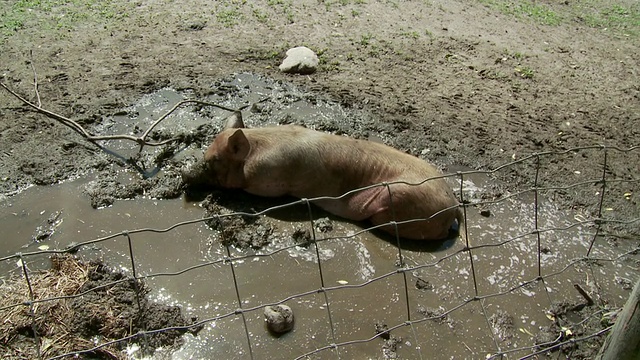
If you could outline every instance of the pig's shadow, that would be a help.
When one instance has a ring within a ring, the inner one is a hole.
[[[416,252],[439,252],[451,248],[457,240],[459,235],[457,229],[450,229],[448,237],[441,240],[418,240],[402,238],[399,239],[400,244],[399,245],[400,249]],[[393,235],[376,229],[371,232],[381,239],[393,245],[398,246],[398,239]]]
[[[185,201],[194,202],[203,201],[208,197],[217,204],[232,211],[252,214],[257,213],[273,208],[263,215],[287,222],[304,222],[310,220],[308,206],[297,198],[288,196],[272,198],[253,195],[242,190],[226,189],[218,189],[191,187],[185,190]],[[451,229],[448,238],[441,240],[416,240],[400,238],[400,249],[417,252],[435,252],[445,250],[453,246],[458,238],[458,229]],[[360,222],[350,220],[336,216],[312,204],[311,211],[313,219],[328,218],[333,221],[353,224],[364,229],[372,225],[365,221]],[[394,245],[399,246],[396,237],[375,228],[371,233],[382,240]]]

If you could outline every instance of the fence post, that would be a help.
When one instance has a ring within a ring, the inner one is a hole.
[[[640,279],[639,279],[622,310],[619,314],[610,334],[607,337],[597,356],[597,360],[636,360],[640,359]]]

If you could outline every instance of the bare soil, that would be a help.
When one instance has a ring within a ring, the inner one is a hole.
[[[602,145],[624,148],[640,145],[640,50],[636,27],[631,31],[588,26],[582,17],[569,17],[554,25],[541,24],[532,16],[514,16],[474,1],[218,1],[147,1],[129,2],[113,0],[107,10],[85,9],[86,16],[71,17],[63,5],[48,10],[36,8],[12,31],[5,25],[12,5],[2,5],[3,23],[0,57],[0,81],[35,103],[34,70],[43,107],[77,121],[93,133],[99,133],[102,125],[145,94],[166,87],[189,93],[193,99],[201,99],[213,93],[232,96],[238,89],[226,87],[220,80],[235,73],[247,72],[296,85],[347,108],[365,110],[373,116],[369,131],[389,135],[383,139],[393,146],[421,156],[445,168],[451,165],[486,170],[536,152],[561,151],[576,147]],[[133,166],[110,156],[65,126],[33,111],[5,91],[0,91],[0,192],[8,197],[31,185],[48,185],[90,173],[102,174]],[[89,192],[94,207],[107,206],[116,199],[156,191],[155,197],[176,197],[182,193],[178,172],[163,173],[166,180],[141,176],[135,187],[121,185],[116,177],[99,177]],[[567,154],[566,161],[544,164],[539,185],[567,185],[567,177],[580,168],[587,179],[602,178],[603,154],[597,151]],[[287,48],[305,44],[320,55],[321,65],[316,74],[301,76],[281,74],[278,69]],[[627,182],[607,183],[607,204],[615,218],[628,219],[640,216],[639,196]],[[598,212],[597,188],[560,191],[562,206]],[[629,160],[615,162],[606,168],[607,179],[637,179],[640,168],[638,156],[629,156]],[[515,167],[497,179],[506,188],[534,184],[534,171],[532,166]],[[197,136],[185,140],[205,147],[217,128],[213,126],[192,130]],[[552,10],[561,14],[575,3],[542,2]],[[241,240],[249,246],[259,246],[262,238],[250,238]],[[172,154],[171,148],[157,161],[162,165]],[[637,234],[637,228],[622,224],[626,231]],[[495,327],[509,320],[497,317]]]

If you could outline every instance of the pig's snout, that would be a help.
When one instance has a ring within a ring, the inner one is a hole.
[[[215,185],[215,179],[214,174],[212,174],[207,163],[201,160],[182,170],[182,180],[184,185],[188,187],[193,186],[211,185]]]

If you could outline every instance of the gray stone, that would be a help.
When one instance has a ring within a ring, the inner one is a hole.
[[[317,55],[307,47],[302,46],[290,49],[286,53],[287,57],[283,61],[279,68],[283,72],[287,73],[310,74],[315,72],[318,66],[319,61]]]
[[[294,317],[292,309],[289,306],[280,304],[281,305],[269,306],[264,307],[264,314],[267,326],[270,331],[276,334],[282,334],[287,332],[293,329],[294,323]]]

